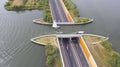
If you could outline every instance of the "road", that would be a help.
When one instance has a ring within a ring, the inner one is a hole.
[[[59,38],[61,37],[58,38],[60,45],[60,47],[64,62],[65,67],[89,67],[88,63],[83,53],[83,51],[82,51],[80,46],[79,43],[78,39],[80,39],[78,37],[68,38]]]
[[[72,54],[70,49],[68,49],[69,47],[69,43],[68,39],[64,38],[59,38],[60,46],[61,51],[63,58],[65,67],[77,67],[75,61],[73,57],[73,54]]]
[[[62,22],[60,23],[64,22],[68,22],[68,20],[62,7],[60,3],[60,0],[49,0],[51,10],[53,18],[53,20],[54,20],[58,23],[59,23]]]
[[[89,66],[85,57],[83,53],[79,44],[79,40],[78,42],[79,38],[78,37],[68,38],[63,37],[59,37],[58,40],[59,40],[61,52],[62,54],[65,67],[89,67]],[[58,23],[67,22],[68,22],[68,20],[62,7],[60,3],[60,0],[49,0],[50,8],[52,13],[53,19],[54,20]]]

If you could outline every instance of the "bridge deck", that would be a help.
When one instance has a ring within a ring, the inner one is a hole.
[[[76,37],[80,37],[82,35],[80,34],[57,34],[57,37],[64,38]]]

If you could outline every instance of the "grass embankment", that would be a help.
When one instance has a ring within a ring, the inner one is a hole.
[[[111,44],[108,40],[106,41],[104,41],[104,39],[92,36],[84,36],[84,38],[87,44],[89,49],[90,49],[90,51],[92,54],[98,66],[99,67],[120,67],[120,53],[119,53],[112,49]],[[103,40],[102,41],[104,42],[93,44],[91,43],[95,42]]]
[[[47,67],[62,67],[61,57],[60,56],[59,49],[58,48],[48,44],[48,45],[45,46],[46,50],[46,55],[47,59],[46,63]]]
[[[107,41],[101,43],[106,50],[108,52],[104,55],[103,56],[104,60],[112,67],[120,67],[120,53],[119,53],[115,51],[111,48],[111,43]]]
[[[46,54],[45,52],[46,55],[46,59],[47,57],[46,62],[46,66],[49,67],[62,67],[62,64],[60,55],[57,42],[57,37],[55,36],[44,36],[42,37],[41,37],[34,39],[37,43],[42,44],[44,44],[46,49]]]
[[[44,21],[47,22],[52,23],[52,18],[50,9],[48,0],[8,0],[8,2],[6,2],[6,4],[4,6],[7,10],[18,11],[31,10],[40,9],[38,10],[43,9],[44,11]]]
[[[33,40],[37,42],[40,44],[45,44],[43,45],[51,44],[53,46],[58,47],[57,42],[56,43],[57,39],[56,36],[42,36],[44,37],[40,37]]]
[[[76,23],[83,22],[84,23],[90,21],[90,19],[88,18],[80,18],[80,16],[76,6],[71,0],[63,0],[64,3],[66,7],[70,13],[72,17]]]

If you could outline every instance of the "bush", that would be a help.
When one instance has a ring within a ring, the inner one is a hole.
[[[78,11],[76,10],[78,9],[74,9],[73,13],[74,17],[79,17],[80,16]]]
[[[47,63],[47,67],[53,67],[54,59],[52,56],[48,56],[47,58],[46,65]]]
[[[79,19],[78,18],[76,22],[83,22]]]
[[[51,23],[52,23],[52,18],[51,14],[50,9],[45,9],[44,12],[44,21]]]
[[[48,0],[44,0],[43,4],[44,12],[44,19],[42,19],[46,22],[52,23],[53,22],[52,19],[51,13]]]
[[[14,1],[12,0],[8,0],[8,2],[10,1]]]
[[[115,54],[111,57],[114,57],[109,61],[112,67],[120,67],[120,56],[116,54]]]
[[[56,52],[56,50],[52,47],[54,46],[48,45],[45,47],[47,48],[46,51],[46,56],[51,56],[55,54]]]
[[[88,22],[90,20],[87,18],[82,18],[83,23],[84,22]]]
[[[47,56],[46,63],[47,67],[55,67],[53,66],[61,67],[62,66],[61,57],[60,59],[59,49],[55,47],[53,47],[53,46],[49,44],[45,46],[46,50],[46,58]]]
[[[76,22],[88,22],[90,20],[87,18],[78,18]]]
[[[24,6],[13,6],[12,9],[16,11],[24,10]]]
[[[102,41],[102,45],[105,47],[107,51],[111,51],[112,50],[111,45],[108,41],[104,41],[103,43]]]
[[[10,3],[8,2],[6,2],[5,7],[10,6]]]

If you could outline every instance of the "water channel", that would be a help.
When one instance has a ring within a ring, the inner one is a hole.
[[[30,39],[34,37],[36,37],[40,35],[49,34],[55,33],[54,29],[51,28],[51,26],[48,26],[35,24],[31,21],[34,19],[39,18],[43,16],[43,12],[38,10],[28,11],[21,12],[7,11],[4,9],[4,5],[7,0],[1,0],[0,5],[0,67],[45,67],[45,51],[44,46],[40,46],[31,42]],[[120,30],[119,32],[120,26],[120,18],[119,20],[120,14],[120,9],[119,0],[96,0],[98,1],[94,0],[90,1],[91,0],[73,0],[73,2],[77,5],[81,16],[86,17],[94,18],[94,23],[93,23],[86,25],[67,26],[62,26],[60,30],[64,32],[65,33],[71,33],[76,31],[83,30],[87,33],[99,34],[100,35],[108,36],[110,37],[110,41],[114,44],[112,45],[114,49],[120,52],[120,44],[119,46],[120,40]]]

